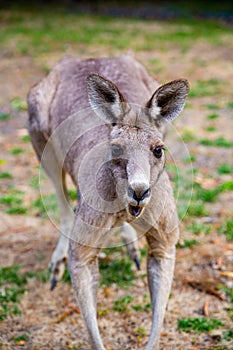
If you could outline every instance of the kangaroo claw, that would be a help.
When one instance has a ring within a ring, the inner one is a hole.
[[[135,256],[134,261],[138,270],[140,270],[140,261],[138,257],[136,257]]]
[[[54,276],[51,280],[50,287],[50,291],[53,291],[55,288],[57,284],[57,280]]]

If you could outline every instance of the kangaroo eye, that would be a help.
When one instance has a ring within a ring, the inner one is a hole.
[[[114,157],[118,157],[122,155],[123,153],[123,149],[118,145],[113,145],[112,148],[112,156]]]
[[[156,158],[161,158],[163,153],[163,148],[161,147],[156,147],[155,149],[154,147],[153,154]]]

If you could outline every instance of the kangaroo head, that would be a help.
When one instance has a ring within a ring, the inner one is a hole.
[[[97,74],[90,74],[87,79],[87,88],[90,104],[96,115],[109,124],[110,130],[109,145],[109,149],[111,164],[111,169],[116,183],[124,178],[126,185],[119,191],[126,208],[132,217],[139,217],[151,199],[152,192],[155,185],[165,166],[164,145],[162,134],[160,132],[160,127],[165,123],[173,120],[182,112],[189,88],[187,80],[181,79],[172,81],[159,87],[153,94],[145,106],[140,106],[132,104],[125,100],[123,96],[115,84],[103,77]]]

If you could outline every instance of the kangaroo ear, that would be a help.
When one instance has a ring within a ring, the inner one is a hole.
[[[126,102],[116,86],[110,81],[100,75],[92,73],[88,76],[87,81],[87,89],[89,101],[92,108],[97,115],[102,119],[109,123],[114,123],[122,119],[124,112],[122,102]]]
[[[153,118],[155,122],[170,121],[174,120],[178,116],[182,110],[184,106],[185,100],[188,94],[189,90],[189,85],[187,80],[183,79],[178,79],[180,80],[175,80],[161,86],[157,89],[148,102],[146,106],[149,109],[149,113],[152,119]]]

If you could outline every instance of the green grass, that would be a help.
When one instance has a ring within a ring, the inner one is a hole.
[[[20,335],[18,335],[18,336],[13,338],[13,339],[16,343],[22,341],[27,341],[29,339],[29,335],[25,333],[24,333]]]
[[[209,120],[214,120],[218,118],[219,118],[219,114],[215,113],[212,113],[206,116],[208,117],[205,117]]]
[[[0,285],[1,287],[4,283],[15,284],[20,287],[26,284],[27,280],[26,276],[22,274],[20,274],[19,269],[20,271],[20,266],[18,265],[11,265],[13,266],[0,267]]]
[[[69,189],[68,192],[69,199],[73,201],[77,200],[77,190],[75,189]]]
[[[220,192],[233,191],[233,181],[228,181],[224,182],[220,185],[219,184],[219,188]]]
[[[6,120],[10,118],[10,114],[8,113],[0,113],[0,121],[2,121]]]
[[[11,187],[8,188],[8,193],[0,197],[0,205],[1,203],[4,207],[4,211],[9,214],[24,214],[27,212],[27,208],[24,205],[24,200],[23,198],[25,193],[24,192]]]
[[[227,163],[223,163],[221,164],[220,164],[218,168],[217,169],[217,170],[220,175],[225,174],[232,174],[233,172],[233,166]]]
[[[214,126],[208,126],[204,129],[207,131],[210,132],[214,132],[218,129]]]
[[[146,329],[143,327],[139,327],[134,330],[134,331],[138,336],[140,339],[146,336]]]
[[[20,265],[10,265],[12,266],[0,267],[0,286],[4,284],[6,282],[9,284],[14,284],[20,287],[24,286],[27,282],[29,277],[30,278],[36,278],[37,280],[46,283],[49,279],[49,271],[47,268],[43,270],[36,271],[32,271],[25,273],[21,273],[20,270]]]
[[[229,148],[233,147],[233,142],[226,139],[222,136],[219,137],[215,139],[201,139],[199,140],[199,144],[207,146],[220,147]]]
[[[29,339],[29,335],[26,333],[25,333],[18,335],[18,336],[13,338],[13,340],[17,343],[21,341],[27,341]]]
[[[23,100],[19,97],[15,97],[15,98],[11,100],[11,104],[12,108],[18,111],[23,111],[27,110],[27,105],[26,101]]]
[[[7,172],[0,172],[0,179],[12,179],[13,177],[11,173]]]
[[[32,207],[36,208],[39,216],[40,215],[43,218],[48,218],[46,217],[51,216],[54,218],[58,219],[59,217],[59,211],[57,203],[56,195],[54,194],[49,194],[47,195],[42,197],[40,196],[32,203]]]
[[[231,241],[233,241],[233,219],[230,219],[228,220],[222,224],[222,225],[218,230],[219,233],[224,233],[222,234],[226,235],[227,239]]]
[[[31,187],[38,190],[39,188],[39,175],[37,174],[35,175],[33,175],[30,180],[29,183],[30,187]]]
[[[210,232],[211,228],[210,226],[207,226],[196,221],[195,221],[191,223],[187,226],[187,230],[191,232],[195,235],[200,235],[202,233],[208,234]]]
[[[183,248],[190,248],[198,244],[198,241],[194,239],[190,240],[184,240],[182,245],[178,244],[178,247]]]
[[[227,287],[223,285],[219,285],[218,288],[220,290],[224,291],[229,298],[230,299],[230,303],[233,303],[233,289],[229,287]]]
[[[166,167],[172,182],[174,186],[174,191],[175,199],[177,200],[178,214],[180,219],[183,219],[184,217],[187,213],[188,207],[192,198],[192,172],[191,174],[187,171],[172,164],[167,164]]]
[[[132,305],[132,309],[136,311],[145,311],[147,312],[151,310],[151,304],[149,303],[144,304],[146,305]]]
[[[213,45],[221,45],[231,38],[231,29],[210,21],[189,20],[182,20],[170,21],[165,23],[157,21],[144,21],[139,19],[115,18],[101,16],[72,13],[61,8],[47,7],[40,7],[40,10],[27,8],[20,11],[17,8],[11,7],[11,11],[2,11],[1,15],[2,23],[0,28],[1,32],[0,45],[3,50],[17,54],[29,54],[34,57],[40,55],[55,52],[64,52],[71,47],[81,51],[90,50],[94,47],[111,51],[114,46],[115,50],[130,50],[140,51],[144,50],[148,51],[152,50],[156,47],[163,47],[163,51],[169,49],[170,45],[177,46],[178,41],[180,49],[187,51],[198,39],[206,40]],[[212,79],[208,83],[216,86],[216,80]],[[18,101],[14,103],[18,109]],[[157,63],[152,61],[151,65]],[[21,109],[21,103],[19,105]]]
[[[40,271],[31,271],[27,273],[20,273],[20,265],[10,265],[12,266],[0,267],[0,322],[10,315],[20,315],[21,313],[19,306],[21,296],[25,293],[26,289],[26,285],[29,278],[35,278],[42,282],[46,282],[48,279],[48,269]]]
[[[31,187],[35,189],[39,189],[40,185],[40,180],[41,182],[46,179],[46,175],[45,173],[41,167],[42,166],[35,167],[37,168],[37,173],[31,177],[31,178],[29,182],[30,187]]]
[[[211,203],[217,200],[219,194],[224,192],[233,190],[233,181],[226,181],[212,189],[206,189],[196,182],[192,183],[192,176],[195,170],[196,169],[187,170],[183,169],[171,164],[167,164],[166,168],[173,184],[174,190],[175,199],[177,200],[178,214],[180,219],[184,218],[184,216],[196,217],[200,217],[209,215],[209,212],[205,206],[205,203]],[[195,224],[198,226],[192,229],[194,230],[199,230],[200,224]],[[205,233],[209,233],[209,227],[207,226]],[[186,159],[183,160],[186,162]],[[203,230],[203,227],[200,228]]]
[[[27,143],[31,141],[30,136],[29,135],[25,135],[22,137],[22,141]]]
[[[23,153],[24,151],[25,153],[25,150],[21,148],[17,147],[12,149],[11,148],[10,153],[13,155],[18,155]]]
[[[223,332],[223,339],[227,341],[231,341],[229,340],[233,339],[233,330],[227,330]]]
[[[233,191],[233,181],[226,181],[212,189],[207,189],[203,188],[200,184],[195,182],[193,185],[193,195],[192,199],[198,201],[200,202],[198,203],[204,202],[202,203],[209,202],[215,202],[217,199],[219,194],[225,192],[229,191]]]
[[[114,303],[113,310],[115,311],[122,312],[126,312],[128,309],[129,304],[135,299],[130,295],[127,295],[119,299],[114,301]]]
[[[194,183],[194,189],[196,198],[203,201],[204,202],[214,202],[219,194],[221,192],[222,192],[221,186],[219,186],[213,189],[208,189],[202,188],[202,186],[200,184],[196,183]]]
[[[160,59],[154,58],[152,58],[148,60],[148,64],[150,72],[155,73],[153,74],[158,74],[162,72],[164,69],[162,65],[162,63]]]
[[[105,285],[108,286],[114,283],[121,287],[131,286],[132,285],[135,278],[135,275],[132,269],[132,265],[131,260],[123,258],[119,259],[115,259],[112,261],[107,262],[103,261],[100,261],[99,268],[100,266],[101,280],[101,285]]]
[[[0,204],[12,205],[13,204],[22,204],[23,200],[22,198],[21,198],[24,193],[23,191],[19,191],[19,190],[12,189],[11,192],[9,190],[8,194],[4,195],[0,198]]]
[[[183,142],[191,142],[196,140],[196,137],[193,130],[188,129],[184,129],[182,133],[182,138]]]
[[[208,80],[197,80],[195,84],[193,86],[192,85],[189,93],[189,97],[191,98],[204,97],[209,96],[213,96],[219,94],[221,90],[220,89],[220,88],[223,83],[223,82],[217,79],[212,79]]]
[[[20,215],[20,214],[22,215],[27,213],[27,208],[20,206],[16,207],[12,207],[4,211],[8,214],[12,215],[16,214]]]
[[[200,200],[198,200],[194,202],[191,202],[187,210],[187,215],[191,216],[192,217],[198,217],[207,216],[209,213],[207,209],[205,207],[202,201]]]
[[[24,294],[25,290],[24,288],[18,287],[6,287],[2,289],[0,296],[0,321],[2,321],[9,315],[20,315],[21,313],[17,304],[19,303],[20,299],[20,295]]]
[[[187,164],[190,163],[197,161],[196,160],[196,156],[194,155],[189,155],[189,156],[184,158],[183,161],[183,162]]]
[[[71,283],[71,279],[70,274],[68,269],[66,268],[62,277],[62,282],[65,283],[69,283],[70,284]]]
[[[223,326],[224,326],[223,322],[219,320],[215,319],[208,318],[202,317],[204,318],[185,318],[178,320],[178,329],[188,333],[192,331],[196,333],[202,333],[209,332],[215,329],[217,329]]]
[[[216,110],[220,109],[219,105],[211,103],[210,104],[206,104],[205,107],[210,110]]]
[[[45,268],[45,269],[37,271],[31,271],[26,274],[27,278],[34,278],[39,281],[43,283],[44,283],[48,282],[50,277],[50,273],[48,268]]]
[[[219,284],[217,287],[217,289],[223,291],[229,299],[230,304],[229,306],[226,310],[229,315],[231,318],[232,320],[233,316],[233,289],[230,287],[228,287],[222,284]]]
[[[27,278],[23,275],[19,274],[19,266],[17,265],[6,267],[1,267],[0,270],[0,321],[4,320],[8,315],[18,315],[21,313],[19,309],[17,304],[19,303],[21,294],[24,294],[25,290],[24,286],[27,282]]]

